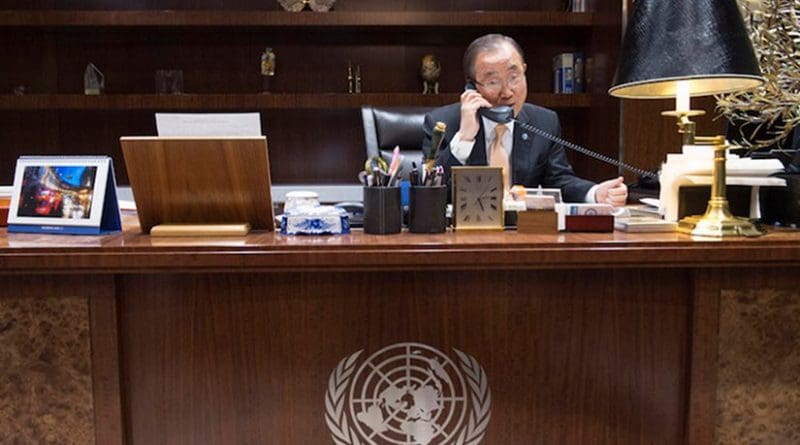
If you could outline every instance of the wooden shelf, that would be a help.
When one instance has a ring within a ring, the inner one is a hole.
[[[593,13],[576,13],[552,11],[448,11],[426,12],[422,11],[342,12],[335,11],[324,13],[306,11],[298,13],[278,11],[109,11],[0,10],[0,27],[95,27],[99,26],[118,27],[292,27],[457,27],[489,26],[493,28],[516,27],[588,27],[593,25]]]
[[[377,106],[439,106],[459,101],[459,94],[424,95],[415,93],[376,93],[354,94],[333,93],[309,94],[192,94],[170,95],[140,94],[90,96],[75,94],[49,94],[20,96],[8,95],[0,95],[0,110],[201,110],[287,109],[335,109],[358,108],[366,104]],[[568,94],[534,93],[528,95],[528,101],[543,106],[556,109],[575,108],[587,108],[591,106],[591,94]]]

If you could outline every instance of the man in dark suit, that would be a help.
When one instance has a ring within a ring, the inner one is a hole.
[[[436,109],[426,115],[424,126],[425,134],[423,146],[427,150],[431,144],[431,137],[436,121],[442,121],[448,126],[436,164],[444,165],[448,181],[451,166],[468,165],[491,165],[503,167],[507,185],[539,186],[560,188],[565,201],[606,203],[618,206],[626,203],[627,189],[621,177],[597,184],[576,176],[565,155],[563,146],[536,135],[511,122],[500,125],[476,113],[480,108],[506,105],[513,108],[516,119],[555,135],[560,135],[560,126],[557,114],[552,110],[526,103],[527,91],[523,53],[518,44],[509,37],[497,34],[490,34],[477,39],[470,44],[464,55],[464,68],[467,78],[477,89],[465,89],[460,102]]]

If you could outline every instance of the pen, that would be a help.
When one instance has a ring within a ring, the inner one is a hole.
[[[399,155],[396,164],[394,165],[394,169],[390,171],[390,175],[387,186],[395,186],[393,185],[397,178],[398,173],[402,170],[402,161],[404,157],[401,155]]]

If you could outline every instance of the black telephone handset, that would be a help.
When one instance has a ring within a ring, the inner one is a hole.
[[[544,138],[588,156],[635,173],[644,178],[649,178],[658,180],[658,175],[653,172],[637,168],[622,162],[616,159],[593,151],[589,149],[570,142],[524,122],[514,119],[513,114],[513,109],[508,106],[500,106],[491,108],[483,108],[479,109],[478,114],[488,119],[501,124],[508,123],[512,121],[526,129]],[[465,90],[475,90],[476,88],[474,81],[468,80],[465,86]]]
[[[511,107],[503,105],[491,108],[479,108],[478,114],[492,121],[503,124],[513,121],[513,110]],[[465,86],[465,90],[477,90],[474,81],[468,80]]]

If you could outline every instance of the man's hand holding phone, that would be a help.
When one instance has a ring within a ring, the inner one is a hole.
[[[487,101],[483,96],[468,83],[467,87],[460,97],[461,104],[460,115],[460,126],[459,131],[460,140],[465,141],[474,141],[477,134],[480,128],[480,124],[478,120],[478,110],[481,108],[491,108],[492,104]]]

